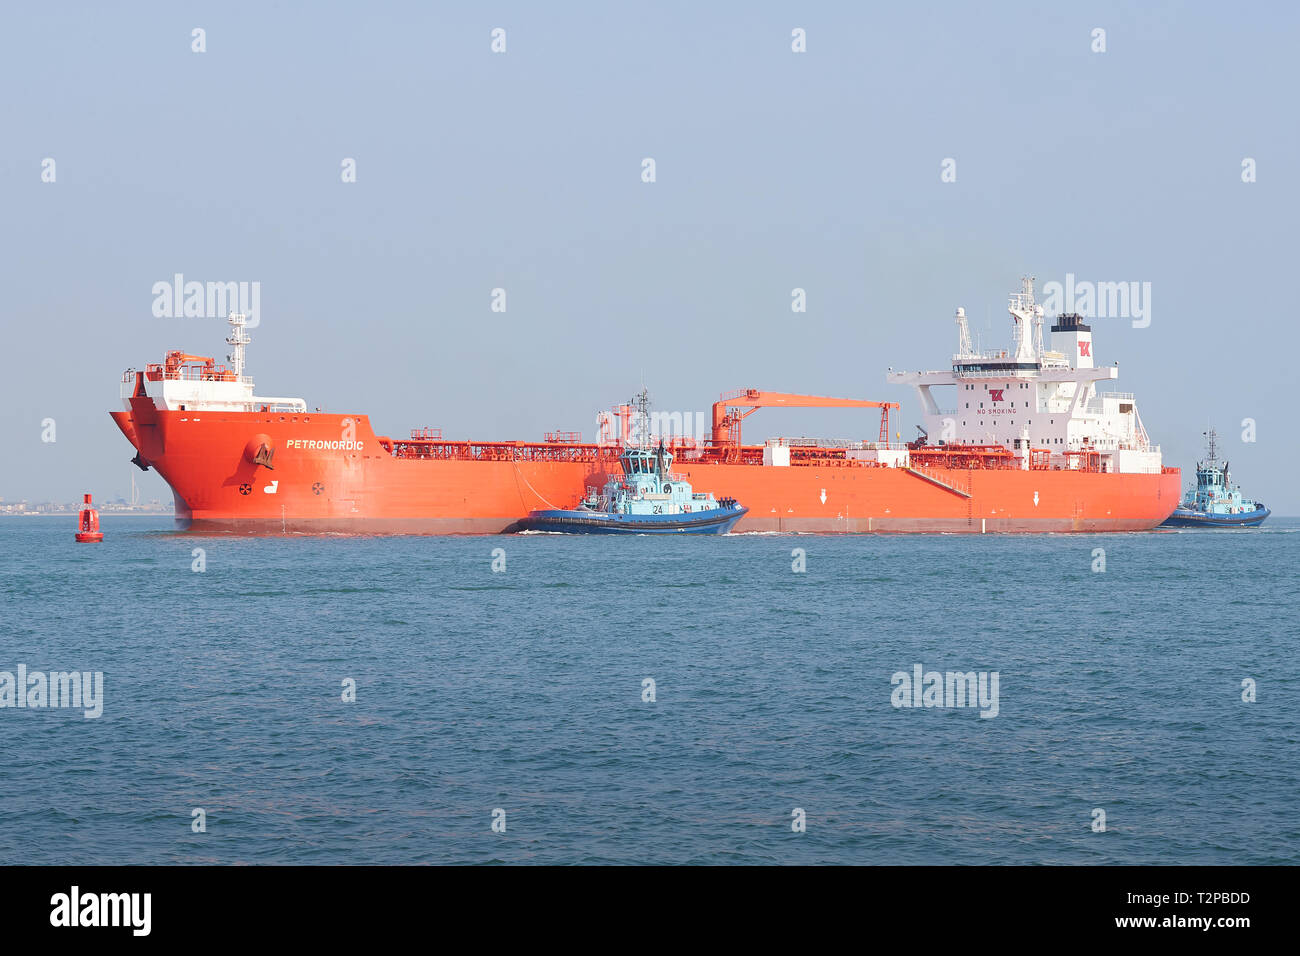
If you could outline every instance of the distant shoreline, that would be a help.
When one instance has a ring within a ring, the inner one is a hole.
[[[80,511],[73,510],[64,512],[38,512],[0,513],[0,518],[36,517],[59,518],[76,517]],[[173,516],[174,512],[170,510],[164,511],[107,511],[99,510],[101,519],[105,518],[129,516]]]

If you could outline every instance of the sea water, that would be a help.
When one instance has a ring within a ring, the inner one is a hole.
[[[535,535],[470,537],[200,536],[172,532],[170,518],[106,516],[104,544],[74,544],[72,518],[0,518],[0,672],[12,675],[8,705],[0,698],[0,863],[106,863],[1265,863],[1300,863],[1300,721],[1299,520],[1273,518],[1260,530],[1087,535],[744,535],[678,538]],[[99,715],[48,690],[34,706],[17,707],[19,669],[102,675]],[[925,676],[982,675],[984,696],[959,702]]]

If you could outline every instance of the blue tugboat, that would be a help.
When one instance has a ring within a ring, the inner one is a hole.
[[[1219,528],[1252,527],[1260,525],[1271,513],[1263,504],[1243,497],[1239,487],[1231,487],[1227,461],[1220,464],[1217,458],[1215,430],[1211,429],[1206,433],[1208,449],[1207,457],[1196,465],[1197,485],[1195,489],[1189,489],[1182,503],[1161,526],[1164,527],[1208,527]]]
[[[622,474],[611,478],[599,494],[595,490],[574,509],[532,511],[518,526],[523,530],[609,534],[726,534],[748,511],[732,498],[715,499],[711,493],[696,493],[688,482],[670,472],[673,457],[661,440],[657,449],[627,447],[619,457]]]

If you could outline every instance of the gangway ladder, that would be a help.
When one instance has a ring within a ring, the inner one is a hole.
[[[971,493],[948,483],[934,476],[928,474],[910,465],[906,465],[903,469],[910,474],[947,491],[966,499],[972,499]]]

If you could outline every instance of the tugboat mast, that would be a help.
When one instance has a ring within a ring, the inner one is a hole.
[[[642,390],[634,397],[633,402],[637,410],[637,426],[636,441],[638,446],[644,448],[650,447],[649,412],[650,401],[647,389],[643,386]]]
[[[1203,434],[1207,437],[1208,462],[1217,462],[1217,450],[1216,446],[1217,436],[1215,429],[1212,427]]]

